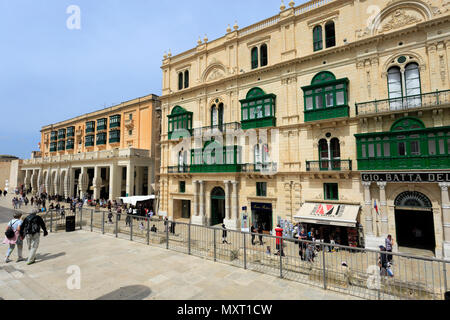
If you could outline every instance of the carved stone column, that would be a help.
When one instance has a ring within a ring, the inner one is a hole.
[[[371,207],[372,203],[371,202],[371,197],[370,190],[371,182],[362,182],[362,183],[364,187],[364,206],[365,224],[365,229],[366,235],[372,236],[374,235],[373,228],[373,221]]]
[[[230,181],[224,181],[225,187],[225,218],[226,220],[230,220],[231,218],[231,210],[230,206],[231,202],[230,185]]]
[[[385,238],[388,234],[388,210],[386,198],[386,193],[385,189],[387,184],[386,182],[378,182],[377,184],[380,189],[380,199],[381,219],[381,236]]]
[[[439,187],[441,188],[441,196],[442,210],[443,232],[444,241],[443,248],[445,258],[450,258],[450,207],[449,190],[450,183],[439,183]]]
[[[135,168],[134,163],[132,163],[131,161],[127,164],[126,181],[126,193],[128,197],[130,197],[134,195],[134,190],[135,178],[134,174]]]
[[[204,181],[198,181],[194,182],[194,190],[198,190],[196,186],[198,182],[199,185],[198,204],[199,209],[197,214],[192,216],[191,221],[192,224],[201,225],[205,225],[206,223],[205,209],[205,205],[204,198],[205,200],[204,188]],[[194,209],[195,207],[195,201],[194,203]],[[195,200],[197,197],[195,197],[194,202]]]
[[[97,165],[94,169],[93,187],[94,191],[93,194],[93,198],[96,200],[100,198],[100,192],[102,181],[100,171],[101,173],[101,170]]]

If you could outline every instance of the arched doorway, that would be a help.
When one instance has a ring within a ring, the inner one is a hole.
[[[212,226],[220,224],[222,224],[224,219],[225,219],[225,191],[220,187],[215,187],[211,192],[211,224]]]
[[[433,214],[431,202],[427,196],[417,191],[407,191],[398,195],[395,201],[395,215],[397,240],[398,246],[429,250],[434,252],[436,243],[435,242],[435,235]]]

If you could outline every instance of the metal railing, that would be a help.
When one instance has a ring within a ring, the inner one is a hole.
[[[178,173],[189,173],[190,171],[190,166],[186,165],[182,165],[184,166],[172,166],[168,167],[168,172],[169,174]]]
[[[278,167],[278,163],[269,162],[271,163],[263,163],[243,164],[242,167],[241,171],[247,173],[256,173],[261,172],[259,173],[270,172],[277,172]]]
[[[320,242],[302,241],[290,238],[283,238],[270,235],[227,230],[225,236],[222,229],[185,223],[166,221],[156,218],[151,218],[121,214],[111,214],[84,208],[75,213],[77,228],[82,228],[108,235],[187,254],[291,280],[367,299],[385,300],[400,299],[442,300],[449,289],[450,272],[449,267],[450,260],[446,260],[373,250]],[[50,211],[43,216],[47,224],[50,223],[50,232],[55,232],[60,229],[65,220],[57,217],[56,211]],[[379,261],[390,261],[389,269],[380,267]]]
[[[362,115],[404,110],[427,107],[432,107],[441,105],[450,104],[450,90],[445,90],[443,91],[437,91],[418,95],[380,100],[361,103],[356,103],[356,115]]]
[[[306,161],[306,171],[352,171],[352,160],[323,160],[321,161]]]
[[[215,134],[219,132],[224,132],[237,130],[241,129],[241,123],[235,122],[230,122],[232,123],[227,123],[207,126],[194,128],[193,131],[194,135],[197,135],[201,133],[204,134]]]

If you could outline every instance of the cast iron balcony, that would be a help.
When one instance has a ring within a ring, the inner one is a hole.
[[[413,109],[416,108],[433,107],[443,105],[450,105],[450,90],[446,90],[442,91],[439,91],[417,95],[411,95],[411,96],[372,101],[361,103],[356,103],[356,115],[364,115],[396,111]]]
[[[193,130],[194,134],[214,134],[219,132],[223,133],[230,132],[232,133],[233,131],[241,129],[241,124],[237,122],[230,122],[232,123],[227,123],[223,124],[213,125],[202,127],[198,127]]]
[[[268,173],[272,173],[277,172],[277,163],[271,163],[261,163],[253,164],[255,163],[250,164],[246,164],[242,165],[242,172],[251,173],[259,173],[257,172],[263,173],[267,172]]]
[[[310,172],[329,171],[352,171],[352,160],[323,160],[321,161],[306,161],[306,171]]]
[[[181,166],[172,166],[168,167],[168,172],[169,174],[178,173],[189,173],[190,171],[190,167],[188,165],[185,165]]]

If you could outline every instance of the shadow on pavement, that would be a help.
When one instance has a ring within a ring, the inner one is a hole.
[[[114,291],[100,297],[94,300],[143,300],[151,294],[151,288],[141,285],[134,285],[130,286],[122,287]]]
[[[54,259],[63,256],[67,254],[64,252],[60,252],[62,253],[53,254],[47,253],[43,254],[39,254],[39,252],[36,256],[36,263],[43,261]]]

